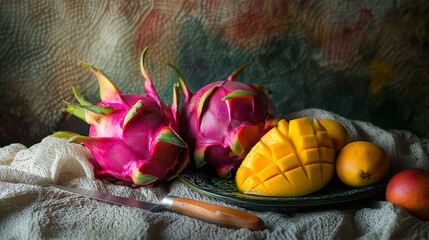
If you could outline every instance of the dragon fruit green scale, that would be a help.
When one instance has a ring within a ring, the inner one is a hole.
[[[97,77],[100,87],[100,101],[95,105],[87,101],[74,87],[72,91],[80,104],[66,103],[65,111],[78,117],[90,124],[89,136],[84,136],[69,132],[56,132],[54,136],[67,138],[71,141],[85,145],[91,151],[93,158],[89,160],[93,166],[96,177],[118,183],[135,187],[144,186],[152,186],[161,181],[175,177],[187,166],[189,159],[189,153],[187,144],[180,135],[178,108],[179,96],[179,85],[175,85],[173,91],[173,101],[170,108],[163,102],[158,95],[151,79],[144,68],[144,59],[147,51],[146,47],[142,53],[140,61],[140,68],[145,81],[145,90],[147,95],[127,94],[122,94],[113,81],[101,70],[82,62],[82,65],[90,69]]]
[[[233,171],[239,167],[242,161],[249,151],[268,130],[277,125],[278,120],[275,116],[275,110],[269,97],[266,89],[259,85],[243,83],[234,81],[235,77],[246,67],[242,64],[238,69],[233,72],[226,80],[214,82],[207,85],[202,88],[195,93],[191,93],[183,77],[177,68],[172,66],[175,70],[178,78],[179,84],[185,96],[182,110],[183,126],[186,126],[184,130],[187,141],[193,152],[193,159],[197,168],[207,164],[210,167],[216,170],[217,175],[226,178],[230,177]]]

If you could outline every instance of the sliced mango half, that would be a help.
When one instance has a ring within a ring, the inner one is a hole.
[[[238,190],[243,193],[256,195],[286,197],[293,197],[306,195],[317,191],[324,187],[332,178],[334,174],[335,164],[335,149],[331,138],[327,131],[320,122],[315,118],[312,123],[309,117],[294,119],[289,122],[283,119],[279,121],[278,126],[273,128],[262,137],[246,156],[237,171],[235,179]]]

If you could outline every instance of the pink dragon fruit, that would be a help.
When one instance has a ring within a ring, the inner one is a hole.
[[[275,116],[275,110],[268,96],[268,91],[264,88],[255,84],[247,84],[234,81],[235,77],[246,67],[242,65],[225,80],[211,83],[202,88],[194,94],[191,93],[178,69],[172,66],[175,70],[179,81],[179,84],[185,96],[182,112],[184,125],[188,143],[192,149],[194,162],[197,168],[207,164],[216,170],[217,175],[226,178],[230,177],[232,171],[237,169],[248,152],[268,130],[277,125],[278,120]]]
[[[140,66],[145,82],[145,90],[148,96],[140,95],[126,95],[121,93],[117,87],[103,71],[87,64],[82,62],[82,65],[90,69],[98,79],[100,87],[100,102],[94,105],[86,100],[73,88],[74,94],[80,104],[67,103],[65,111],[78,117],[90,124],[89,137],[67,132],[57,132],[54,136],[68,138],[72,141],[83,144],[89,149],[93,156],[91,162],[94,167],[94,172],[98,178],[136,187],[143,186],[152,186],[159,181],[166,180],[176,176],[188,165],[189,152],[186,144],[179,135],[179,118],[178,114],[179,88],[178,84],[174,85],[172,107],[168,108],[158,95],[151,79],[144,68],[144,59],[147,51],[146,47],[141,54]]]

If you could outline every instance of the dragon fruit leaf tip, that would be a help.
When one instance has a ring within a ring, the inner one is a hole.
[[[205,162],[204,158],[206,147],[197,146],[194,151],[193,157],[195,158],[193,159],[196,167],[199,168],[200,168],[206,164],[206,160]]]
[[[51,136],[59,138],[65,138],[69,140],[71,140],[73,137],[80,136],[79,134],[73,132],[67,131],[57,131],[52,134],[51,135]]]
[[[188,103],[189,101],[192,96],[192,92],[189,89],[183,76],[179,70],[178,69],[178,68],[171,64],[167,64],[171,67],[172,67],[176,74],[176,76],[178,80],[178,84],[179,86],[182,90],[184,94],[185,98],[185,105],[187,101]]]
[[[245,157],[246,155],[262,136],[261,135],[261,131],[259,127],[257,126],[249,126],[243,125],[237,132],[234,136],[230,147],[233,153],[241,157]]]
[[[173,87],[173,97],[171,106],[171,110],[174,120],[174,122],[179,123],[179,109],[180,99],[179,86],[178,84],[174,84]]]
[[[51,134],[51,136],[59,138],[64,138],[68,140],[68,142],[71,142],[79,144],[84,144],[85,141],[93,140],[97,139],[90,137],[81,135],[77,133],[68,131],[58,131]]]
[[[135,184],[144,185],[152,184],[153,183],[159,179],[155,176],[141,173],[140,171],[135,171],[133,175],[132,173],[132,179]]]
[[[145,64],[145,59],[148,49],[148,47],[145,47],[142,52],[141,56],[140,57],[140,69],[143,76],[145,80],[144,82],[144,86],[146,94],[150,97],[154,99],[158,102],[164,107],[166,108],[167,107],[160,97],[159,96],[155,88],[152,80],[148,74],[144,66]]]
[[[86,122],[85,111],[86,110],[82,108],[77,105],[72,104],[64,100],[63,101],[66,105],[66,106],[63,110],[63,111],[71,114],[77,117]]]
[[[234,81],[235,78],[244,70],[247,65],[248,64],[243,64],[241,65],[235,70],[233,72],[227,79],[227,81]]]
[[[86,106],[88,106],[93,105],[93,104],[85,99],[80,93],[77,89],[76,87],[72,87],[72,91],[73,91],[75,97],[81,105]]]
[[[254,92],[247,91],[243,90],[237,90],[227,95],[221,99],[222,101],[237,97],[248,96],[254,96],[258,95]]]
[[[214,86],[204,93],[199,102],[197,108],[197,116],[196,116],[198,120],[199,126],[201,123],[201,121],[203,113],[204,108],[210,103],[209,98],[214,92],[218,87],[219,86]]]
[[[184,140],[173,130],[171,128],[167,127],[160,131],[160,132],[157,137],[157,141],[160,141],[170,143],[170,144],[178,146],[178,147],[187,148],[188,146]]]
[[[97,124],[99,120],[100,120],[102,116],[106,116],[115,111],[115,109],[111,107],[105,106],[100,106],[92,105],[88,106],[72,104],[65,101],[67,107],[63,110],[77,117],[90,124]]]
[[[120,91],[116,85],[110,78],[109,76],[100,69],[97,68],[82,61],[81,60],[81,64],[85,67],[91,70],[97,78],[99,82],[100,90],[100,99],[103,101],[114,103],[114,102],[118,103],[122,103],[122,100],[120,96],[121,92]]]
[[[125,116],[123,122],[123,129],[125,129],[126,128],[128,123],[138,114],[139,110],[140,109],[144,106],[142,100],[138,100],[129,110]]]

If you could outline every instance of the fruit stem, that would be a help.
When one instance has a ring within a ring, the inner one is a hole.
[[[367,173],[363,172],[365,173],[361,173],[363,174],[361,175],[363,179],[371,178],[370,177],[371,175]]]

